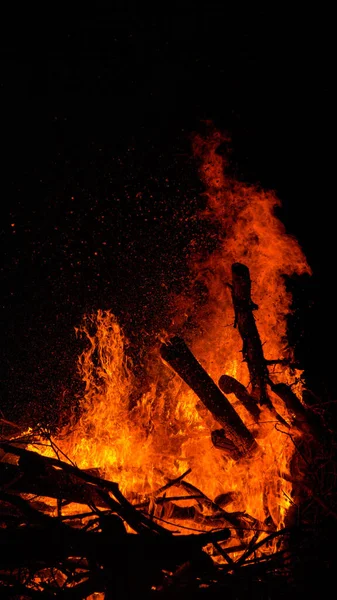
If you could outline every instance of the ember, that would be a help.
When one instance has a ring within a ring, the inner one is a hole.
[[[308,463],[302,452],[320,447],[324,436],[320,417],[302,401],[303,380],[286,339],[286,321],[292,299],[285,289],[284,276],[311,272],[296,240],[287,234],[274,213],[277,197],[236,181],[225,175],[225,159],[216,151],[225,139],[216,131],[206,138],[195,137],[194,146],[208,203],[199,218],[212,224],[212,233],[217,232],[213,251],[205,258],[192,246],[189,260],[195,284],[183,294],[171,298],[172,325],[168,331],[158,332],[158,340],[144,367],[145,392],[136,378],[127,354],[127,341],[115,316],[107,310],[86,317],[78,332],[88,342],[79,359],[79,368],[85,387],[81,418],[54,437],[13,433],[0,443],[3,453],[1,466],[2,545],[6,545],[0,579],[18,595],[35,597],[40,592],[68,591],[78,598],[88,598],[95,592],[121,593],[127,588],[159,593],[183,585],[187,574],[194,591],[201,586],[227,586],[228,576],[236,577],[241,566],[258,577],[281,569],[287,574],[286,553],[291,551],[288,538],[298,516],[293,509],[303,497],[303,490],[311,490]],[[205,290],[202,302],[192,302],[197,285]],[[132,569],[136,584],[128,580],[127,572]],[[138,402],[130,401],[139,384]],[[320,507],[332,512],[321,498]]]

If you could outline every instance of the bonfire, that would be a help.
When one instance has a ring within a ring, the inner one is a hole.
[[[226,175],[225,158],[216,149],[225,141],[217,131],[206,138],[195,136],[194,151],[205,188],[206,207],[197,217],[211,225],[212,251],[204,258],[192,244],[188,259],[194,282],[170,302],[171,327],[161,332],[142,365],[142,378],[128,357],[128,342],[115,316],[109,310],[86,316],[77,331],[86,343],[77,365],[85,387],[80,417],[52,436],[46,427],[27,431],[3,418],[0,472],[1,544],[0,579],[4,598],[104,598],[145,596],[161,598],[173,594],[231,593],[234,584],[244,598],[254,584],[262,598],[295,584],[299,561],[315,556],[318,529],[330,519],[336,519],[331,485],[334,480],[333,437],[312,394],[306,388],[302,372],[287,341],[287,320],[292,302],[284,277],[311,272],[298,242],[286,232],[273,210],[280,203],[274,194],[241,183]]]

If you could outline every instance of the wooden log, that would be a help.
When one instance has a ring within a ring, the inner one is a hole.
[[[194,356],[184,341],[184,340],[177,336],[172,338],[169,342],[161,346],[161,356],[190,387],[197,395],[208,410],[212,413],[214,417],[225,430],[226,434],[233,444],[232,454],[231,455],[234,459],[238,459],[257,449],[257,444],[252,434],[245,425],[228,400]]]
[[[213,445],[217,448],[223,451],[226,455],[230,456],[235,457],[236,447],[230,439],[226,435],[225,429],[216,429],[211,432],[211,437]]]
[[[252,417],[256,423],[258,423],[261,411],[257,405],[255,400],[249,393],[243,384],[242,384],[234,378],[230,376],[226,375],[222,375],[219,380],[219,387],[225,394],[230,393],[234,393],[237,398],[243,405]]]
[[[95,485],[98,493],[109,508],[123,518],[137,533],[144,532],[154,534],[162,533],[164,535],[172,535],[169,531],[154,523],[142,513],[137,511],[134,507],[122,494],[117,483],[93,475],[76,467],[58,459],[39,455],[39,459],[36,459],[37,453],[16,446],[7,442],[0,442],[0,446],[5,452],[19,457],[23,461],[26,466],[32,464],[42,469],[46,469],[54,466],[66,473],[72,475],[89,484]],[[114,495],[115,499],[110,496],[108,492],[110,492]]]
[[[135,559],[140,558],[146,553],[151,560],[158,558],[175,562],[187,558],[196,551],[199,552],[203,546],[213,540],[220,541],[229,539],[231,534],[229,528],[224,528],[220,531],[193,535],[181,535],[177,537],[164,535],[150,536],[146,534],[135,535],[126,533],[125,527],[120,519],[114,515],[105,516],[101,525],[101,531],[86,531],[85,525],[82,529],[74,528],[62,522],[56,517],[47,516],[31,507],[29,501],[14,495],[0,492],[0,501],[14,505],[24,516],[26,520],[26,527],[20,527],[0,528],[0,566],[18,566],[31,565],[36,561],[50,563],[70,557],[84,557],[102,564],[110,563],[113,555],[122,555],[126,552],[132,553]]]
[[[259,307],[252,301],[251,294],[251,282],[249,269],[246,265],[239,263],[232,264],[232,297],[235,314],[235,318],[234,327],[237,327],[243,342],[243,346],[242,351],[244,359],[247,363],[252,387],[252,396],[256,398],[257,402],[261,404],[271,405],[266,386],[269,379],[269,375],[267,365],[265,360],[261,341],[253,313]]]
[[[259,419],[261,412],[257,404],[255,404],[255,399],[251,396],[243,385],[232,377],[226,375],[220,376],[219,387],[226,393],[234,393],[238,399],[242,402],[246,409],[252,416],[257,424],[259,423]],[[270,401],[268,404],[268,408],[274,418],[289,429],[289,425],[276,410]],[[220,445],[224,443],[224,440],[220,440]],[[218,447],[214,439],[213,444]]]
[[[15,493],[33,494],[37,496],[42,497],[65,500],[69,503],[76,503],[86,505],[94,505],[100,508],[107,508],[107,505],[98,493],[93,485],[86,485],[74,476],[65,473],[61,470],[53,469],[49,476],[33,473],[15,465],[4,463],[0,463],[0,488]]]
[[[235,492],[231,491],[224,493],[220,494],[214,498],[214,503],[224,509],[225,507],[229,505],[233,502],[239,499],[241,499],[241,495],[240,492]]]
[[[308,434],[316,438],[324,437],[324,432],[319,417],[316,415],[309,409],[304,406],[296,395],[292,390],[291,387],[284,383],[275,384],[270,381],[269,385],[274,393],[280,397],[284,402],[289,412],[292,416],[292,424],[299,429],[303,433]]]

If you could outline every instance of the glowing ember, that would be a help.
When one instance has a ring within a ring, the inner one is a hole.
[[[264,525],[272,523],[277,529],[283,526],[292,486],[279,475],[288,472],[294,447],[286,429],[276,422],[274,413],[266,406],[262,406],[258,425],[232,393],[227,396],[248,428],[256,437],[260,449],[252,455],[237,461],[227,457],[212,444],[211,434],[219,425],[190,389],[160,358],[159,345],[150,352],[146,370],[150,386],[134,407],[130,401],[131,395],[138,385],[125,352],[126,341],[114,314],[98,310],[98,314],[88,316],[79,330],[87,339],[88,346],[79,359],[80,372],[86,385],[82,417],[72,430],[65,431],[57,442],[61,449],[81,468],[98,467],[104,477],[118,482],[123,492],[134,502],[142,502],[150,493],[187,470],[192,469],[186,480],[201,490],[211,499],[231,498],[226,511],[244,511]],[[177,333],[183,335],[196,357],[215,382],[224,374],[234,377],[250,390],[249,372],[242,358],[242,341],[234,323],[234,313],[230,287],[232,263],[241,262],[248,266],[252,281],[252,299],[260,308],[255,314],[266,360],[286,359],[291,363],[292,351],[286,344],[286,316],[290,310],[291,297],[286,290],[283,276],[310,272],[305,258],[296,240],[288,234],[274,213],[274,207],[280,204],[275,195],[241,183],[225,175],[225,159],[215,151],[224,138],[215,131],[206,139],[197,136],[194,141],[194,153],[200,164],[200,171],[208,203],[198,218],[211,222],[215,249],[208,257],[199,256],[196,248],[191,245],[190,264],[195,283],[201,284],[207,292],[202,303],[193,303],[193,290],[172,299],[173,320],[171,330],[161,334],[161,340]],[[270,376],[274,383],[286,382],[301,397],[300,372],[281,363],[269,367]],[[159,514],[173,523],[176,531],[179,525],[192,526],[189,518],[175,520],[171,507]],[[275,410],[287,421],[290,417],[280,398],[270,393]],[[170,489],[171,496],[187,495],[178,485]],[[197,524],[193,521],[193,527],[207,528],[206,521]],[[196,500],[186,500],[183,505],[196,505]]]

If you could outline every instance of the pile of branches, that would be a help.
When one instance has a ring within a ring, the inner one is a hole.
[[[288,478],[294,486],[285,528],[278,531],[270,515],[261,523],[245,512],[229,512],[225,509],[234,499],[231,491],[212,500],[188,481],[189,470],[152,493],[125,497],[116,483],[102,478],[98,470],[81,470],[64,456],[49,438],[49,443],[55,451],[54,459],[26,449],[33,440],[11,435],[0,439],[0,575],[1,597],[25,600],[36,598],[57,598],[94,599],[97,593],[103,598],[134,597],[180,597],[187,596],[241,598],[282,598],[292,590],[298,595],[310,592],[314,575],[322,587],[329,579],[329,573],[335,565],[337,522],[337,474],[333,436],[313,407],[300,401],[289,385],[273,382],[269,366],[285,361],[265,359],[253,312],[257,307],[252,300],[250,273],[245,265],[235,263],[232,268],[232,294],[235,322],[243,342],[242,353],[250,374],[250,391],[231,376],[223,375],[216,385],[181,338],[175,337],[161,347],[161,357],[191,388],[221,426],[211,433],[213,445],[226,456],[235,461],[250,459],[259,451],[258,430],[261,411],[266,407],[279,427],[292,439],[296,450]],[[251,416],[256,427],[248,429],[226,396],[227,392],[234,394]],[[284,403],[286,419],[275,410],[272,399],[276,396]],[[71,508],[75,505],[82,507],[76,512]]]
[[[298,594],[307,592],[311,587],[313,574],[321,577],[320,588],[328,581],[329,565],[333,567],[333,557],[330,553],[329,539],[335,543],[335,514],[327,514],[328,507],[322,499],[318,503],[325,516],[317,523],[312,523],[312,511],[317,502],[310,493],[303,515],[299,513],[297,523],[278,531],[269,531],[245,513],[228,513],[223,507],[226,499],[220,497],[217,504],[187,481],[190,470],[167,483],[137,504],[130,502],[121,492],[117,484],[102,478],[91,471],[82,470],[64,460],[42,456],[23,447],[27,441],[17,439],[15,443],[1,442],[2,460],[0,464],[0,580],[1,598],[26,599],[43,598],[78,599],[95,598],[94,594],[101,593],[103,598],[133,597],[140,593],[143,598],[183,597],[186,593],[198,597],[215,598],[224,594],[229,598],[281,598],[292,590]],[[213,525],[212,529],[190,533],[187,528],[176,524],[180,517],[194,519],[198,513],[200,517],[199,524]],[[171,522],[158,516],[166,503],[177,508]],[[193,499],[201,508],[178,506],[181,499]],[[185,490],[179,497],[168,495],[173,488]],[[79,513],[67,511],[74,503],[82,508]],[[279,542],[271,554],[270,545]],[[320,552],[328,553],[323,560]]]
[[[245,514],[228,513],[185,480],[190,471],[167,483],[138,505],[132,504],[121,492],[117,484],[62,460],[43,456],[22,447],[27,441],[16,440],[15,444],[2,441],[0,445],[3,454],[0,466],[0,582],[2,598],[69,598],[84,599],[100,591],[105,598],[128,597],[141,592],[142,596],[165,596],[173,592],[217,590],[228,587],[233,578],[248,583],[281,569],[283,577],[288,570],[289,551],[283,550],[270,555],[267,549],[275,538],[284,539],[289,537],[291,529],[269,532]],[[195,507],[178,507],[181,499],[193,499],[210,510],[211,517],[204,522],[218,525],[211,530],[194,533],[181,533],[181,528],[156,516],[156,509],[166,503],[177,507],[177,511],[172,518],[193,518],[185,512]],[[173,488],[183,487],[187,495],[168,497],[167,492]],[[66,508],[75,503],[81,506],[81,512],[69,514]],[[219,566],[208,554],[211,545],[213,556],[220,556],[224,559]],[[232,546],[232,532],[241,544]],[[55,499],[54,505],[45,502],[47,497]],[[235,560],[231,556],[240,554],[240,558]]]

